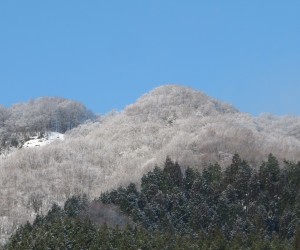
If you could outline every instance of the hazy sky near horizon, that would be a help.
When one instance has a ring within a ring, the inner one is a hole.
[[[7,106],[41,96],[60,96],[80,101],[93,111],[102,114],[114,109],[120,110],[132,103],[143,94],[160,85],[173,83],[188,86],[200,90],[213,97],[232,104],[240,110],[257,115],[264,112],[270,112],[278,115],[289,114],[300,114],[300,1],[233,1],[166,0],[92,1],[66,0],[62,1],[14,0],[0,2],[0,104]]]

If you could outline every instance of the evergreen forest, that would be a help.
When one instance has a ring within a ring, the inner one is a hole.
[[[92,201],[84,195],[71,197],[65,203],[63,207],[53,204],[52,209],[45,215],[38,215],[33,223],[27,223],[19,227],[17,231],[11,236],[4,248],[13,250],[22,249],[197,249],[300,249],[300,195],[299,191],[300,183],[300,163],[285,161],[283,167],[272,154],[260,166],[252,167],[237,154],[232,157],[232,163],[223,170],[218,163],[206,167],[201,172],[192,168],[181,166],[167,157],[164,166],[157,166],[151,171],[143,175],[139,187],[134,183],[100,194],[99,198]]]

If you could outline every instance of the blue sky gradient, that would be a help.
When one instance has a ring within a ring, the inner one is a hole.
[[[103,114],[113,109],[121,110],[127,105],[132,103],[143,94],[160,85],[172,83],[189,86],[202,91],[211,96],[232,104],[240,110],[257,115],[264,112],[270,112],[278,115],[289,114],[300,115],[300,1],[228,1],[170,0],[88,1],[71,0],[33,1],[12,0],[0,2],[0,103],[7,106],[41,96],[60,96],[80,101],[95,112]]]

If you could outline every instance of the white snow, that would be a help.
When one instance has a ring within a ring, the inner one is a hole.
[[[49,144],[55,141],[62,141],[66,138],[64,138],[64,134],[56,132],[48,132],[42,137],[38,136],[38,135],[30,137],[30,139],[23,144],[22,147],[23,148],[28,148],[41,147]],[[14,152],[20,148],[11,147],[0,153],[0,160],[4,160]]]
[[[40,138],[37,136],[31,137],[28,141],[24,143],[23,148],[26,148],[39,147],[47,145],[53,142],[54,141],[58,140],[63,141],[64,139],[64,134],[63,134],[56,132],[51,132],[47,134],[45,135],[47,136]]]

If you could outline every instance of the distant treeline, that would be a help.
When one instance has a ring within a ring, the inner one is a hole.
[[[78,102],[62,98],[44,97],[24,103],[16,104],[9,108],[0,105],[0,147],[18,146],[20,139],[33,133],[43,133],[47,131],[54,131],[63,133],[77,126],[87,120],[95,117],[96,116],[82,104]]]
[[[252,168],[236,154],[233,158],[231,164],[223,172],[218,164],[210,165],[201,172],[187,167],[183,173],[179,164],[167,158],[163,168],[156,167],[142,177],[140,190],[133,183],[109,192],[103,193],[98,200],[89,202],[85,196],[73,197],[66,202],[63,209],[54,204],[47,216],[38,216],[34,222],[20,227],[4,248],[9,249],[300,249],[300,239],[299,222],[300,216],[300,163],[286,162],[284,167],[280,168],[277,159],[270,154],[267,161],[256,169]]]

